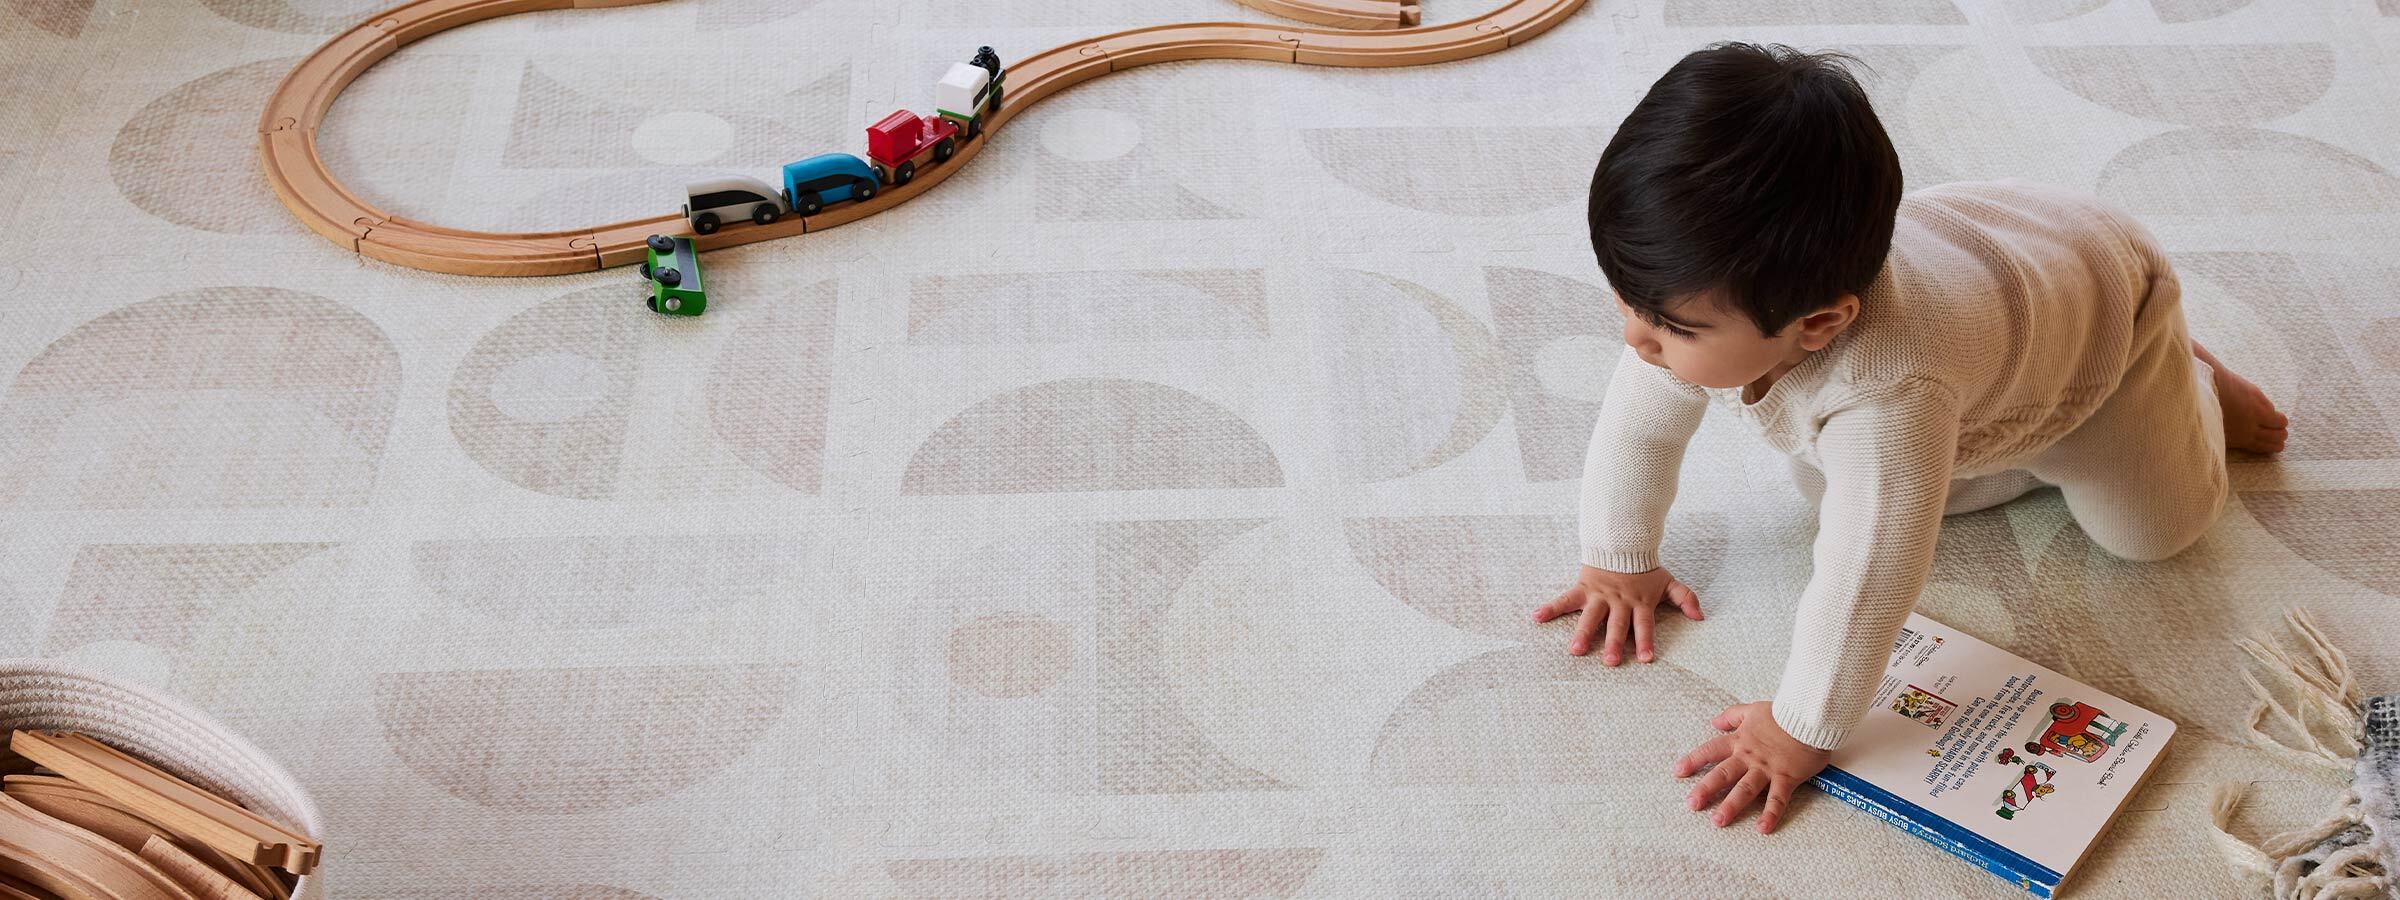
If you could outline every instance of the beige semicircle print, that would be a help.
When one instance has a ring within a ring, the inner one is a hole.
[[[2128,146],[2108,162],[2098,178],[2095,193],[2140,215],[2229,215],[2270,213],[2376,213],[2400,209],[2400,180],[2380,165],[2356,153],[2303,136],[2244,127],[2198,127],[2165,132]]]
[[[260,169],[257,125],[261,107],[299,59],[290,57],[250,62],[210,73],[171,89],[128,118],[110,144],[108,168],[119,193],[136,208],[176,225],[227,234],[302,234],[306,231],[278,201]]]
[[[1038,383],[983,400],[962,411],[931,433],[911,455],[901,486],[902,493],[944,495],[1164,489],[1273,487],[1283,485],[1283,471],[1273,451],[1250,425],[1225,408],[1195,394],[1161,384],[1120,378],[1070,378]]]
[[[2248,43],[2201,45],[2097,45],[2028,47],[2027,58],[2046,76],[2085,99],[2133,117],[2185,125],[2253,125],[2286,117],[2320,100],[2334,84],[2337,60],[2331,46],[2318,43]]]
[[[401,358],[381,328],[348,307],[324,298],[266,286],[223,286],[182,292],[127,305],[83,324],[44,348],[16,374],[0,405],[0,501],[52,508],[112,509],[302,507],[352,506],[366,502],[380,467],[399,390]]]
[[[2333,46],[2320,43],[2248,43],[2199,45],[2098,45],[2028,48],[2028,58],[2048,78],[2094,104],[2130,117],[2188,126],[2145,138],[2124,148],[2103,165],[2094,192],[2138,215],[2228,215],[2267,212],[2380,212],[2400,207],[2400,183],[2382,166],[2356,152],[2311,137],[2259,127],[2309,109],[2325,97],[2342,74]]]
[[[719,774],[753,751],[761,738],[784,721],[794,702],[792,667],[772,665],[675,665],[534,669],[457,670],[387,673],[376,676],[373,702],[388,749],[418,775],[458,799],[494,809],[537,814],[581,814],[620,810],[675,793]]]
[[[1313,298],[1319,338],[1341,351],[1313,354],[1328,398],[1329,440],[1344,478],[1362,482],[1394,479],[1432,469],[1468,453],[1490,434],[1508,410],[1507,373],[1501,348],[1483,322],[1450,299],[1413,282],[1369,272],[1334,269],[1309,272],[1304,290]]]

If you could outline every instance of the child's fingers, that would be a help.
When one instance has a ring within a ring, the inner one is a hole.
[[[1727,708],[1712,719],[1710,725],[1721,731],[1734,731],[1747,717],[1748,710],[1746,704],[1738,704]]]
[[[1630,628],[1629,609],[1624,603],[1610,603],[1606,625],[1606,634],[1603,655],[1603,663],[1608,666],[1617,666],[1622,660],[1625,637]]]
[[[1534,616],[1534,622],[1543,623],[1581,608],[1581,594],[1576,588],[1570,588],[1552,601],[1537,607]]]
[[[1770,834],[1780,824],[1794,790],[1793,782],[1782,779],[1775,779],[1770,785],[1758,824],[1758,831],[1762,834]]]
[[[1676,778],[1688,777],[1709,764],[1721,762],[1731,756],[1731,735],[1721,735],[1703,743],[1679,759],[1672,770]]]
[[[1762,771],[1752,770],[1736,784],[1719,805],[1712,818],[1713,824],[1722,827],[1736,820],[1755,801],[1768,785],[1769,779]]]
[[[1648,604],[1637,604],[1633,611],[1633,630],[1637,659],[1646,664],[1654,659],[1654,649],[1652,635],[1656,607]]]
[[[1668,596],[1688,618],[1697,621],[1704,618],[1697,596],[1692,590],[1678,580],[1669,582]]]
[[[1582,656],[1590,651],[1594,636],[1605,620],[1602,609],[1595,608],[1604,602],[1594,597],[1586,603],[1581,618],[1577,621],[1575,634],[1570,650],[1573,655]]]
[[[1704,809],[1731,785],[1735,783],[1746,770],[1740,762],[1729,758],[1707,773],[1695,786],[1686,799],[1688,808],[1696,811]]]

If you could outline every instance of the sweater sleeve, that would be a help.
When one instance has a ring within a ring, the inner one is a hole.
[[[1826,418],[1815,441],[1827,482],[1814,547],[1814,572],[1797,606],[1789,654],[1772,707],[1775,722],[1794,738],[1822,749],[1835,749],[1864,715],[1886,669],[1892,642],[1914,606],[1930,569],[1952,471],[1960,410],[1954,394],[1934,382],[1913,380],[1864,392]]]
[[[1581,563],[1615,572],[1636,573],[1656,568],[1665,517],[1676,492],[1679,471],[1686,446],[1707,409],[1707,398],[1696,388],[1673,378],[1666,370],[1650,365],[1627,347],[1613,373],[1588,448],[1582,478],[1579,511]]]

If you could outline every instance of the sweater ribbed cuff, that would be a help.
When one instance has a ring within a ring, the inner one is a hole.
[[[1780,705],[1773,705],[1772,709],[1774,721],[1789,735],[1805,744],[1827,751],[1836,749],[1846,737],[1848,727],[1836,728],[1827,723],[1806,720],[1795,716]]]
[[[1655,550],[1641,551],[1632,551],[1594,547],[1584,547],[1581,560],[1584,565],[1624,574],[1635,574],[1658,568],[1660,564]]]

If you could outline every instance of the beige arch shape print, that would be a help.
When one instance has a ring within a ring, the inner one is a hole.
[[[529,276],[591,271],[641,261],[650,234],[685,235],[689,226],[677,213],[581,229],[532,233],[474,232],[393,216],[355,197],[327,170],[317,153],[315,129],[338,95],[355,77],[405,44],[445,30],[493,17],[531,11],[635,5],[655,0],[416,0],[373,17],[332,39],[298,64],[271,96],[260,121],[260,152],[267,179],[283,203],[309,228],[342,246],[378,260],[417,269],[466,275]],[[1157,62],[1199,59],[1244,59],[1341,67],[1396,67],[1444,62],[1496,52],[1546,32],[1587,0],[1511,0],[1483,16],[1419,28],[1413,0],[1236,0],[1267,12],[1378,30],[1360,31],[1247,23],[1191,23],[1139,28],[1065,44],[1006,65],[1008,88],[986,131],[997,130],[1030,105],[1060,90],[1106,73]],[[746,225],[695,238],[700,249],[706,250],[825,230],[881,212],[923,193],[961,169],[989,141],[963,144],[950,162],[861,203],[846,203],[811,216],[789,215],[769,225]]]

